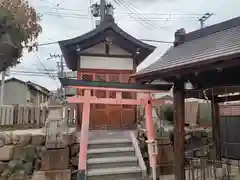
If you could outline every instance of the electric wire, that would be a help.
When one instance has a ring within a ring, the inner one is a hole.
[[[133,5],[129,3],[127,4],[128,3],[124,2],[124,0],[114,0],[117,1],[124,6],[127,10],[136,15],[143,21],[149,25],[155,28],[155,29],[159,29],[159,28],[168,32],[169,32],[166,28],[162,27],[150,22],[149,19],[144,16],[140,14],[139,13]]]
[[[163,43],[168,44],[172,44],[172,42],[170,41],[158,40],[144,39],[139,39],[139,40],[147,42]],[[51,45],[58,44],[59,41],[51,41],[53,42],[41,43],[36,46],[41,47]]]
[[[34,53],[35,55],[37,60],[39,61],[42,66],[44,70],[47,70],[46,66],[44,64],[36,53],[35,51]],[[58,86],[58,85],[55,80],[57,79],[50,73],[51,72],[46,71],[48,76],[51,78],[49,79],[52,79],[55,85]]]
[[[199,18],[199,16],[206,14],[204,13],[155,13],[145,12],[147,13],[143,12],[144,13],[139,12],[139,14],[147,16],[148,15],[150,16],[154,15],[159,16],[170,16],[168,15],[175,16],[195,16]],[[73,12],[83,12],[87,13],[87,11],[79,9],[66,8],[60,7],[55,7],[45,6],[41,6],[39,7],[49,8],[56,9],[64,11]],[[127,15],[128,17],[129,13],[121,13],[121,15]],[[92,4],[91,1],[90,4]]]
[[[149,27],[153,29],[153,24],[149,23],[149,20],[153,20],[153,19],[157,20],[166,19],[164,18],[157,18],[159,17],[152,18],[148,18],[143,15],[152,15],[165,16],[169,14],[149,13],[141,13],[137,11],[135,7],[131,4],[129,6],[122,0],[114,0],[115,3],[123,9],[126,9],[131,12],[130,14],[126,12],[126,15],[130,16],[136,21],[142,20],[146,23],[140,22],[143,25],[149,28]],[[59,6],[66,0],[64,0],[52,7],[51,8],[50,10],[43,13],[41,14],[44,15],[57,16],[62,17],[81,18],[87,18],[91,19],[91,17],[85,14],[81,14],[75,13],[76,12],[84,12],[83,10],[73,9],[63,8]],[[44,72],[39,72],[29,71],[31,72],[23,71],[12,71],[13,74],[19,75],[23,75],[32,76],[32,75],[37,76],[44,76],[48,75],[51,79],[55,80],[55,77],[57,77],[57,75],[51,73],[46,67],[39,57],[38,57],[36,53],[35,52],[36,57],[43,67]],[[167,41],[153,40],[145,39],[141,39],[139,40],[145,41],[171,44],[172,42]],[[55,9],[57,10],[76,11],[74,13],[60,13],[50,12]],[[59,41],[54,41],[52,42],[44,43],[37,45],[40,47],[55,44],[59,43],[57,42]],[[189,17],[186,18],[196,18],[194,16],[190,17],[190,15],[200,15],[198,14],[170,14],[173,15],[184,15],[189,16]],[[132,16],[131,14],[132,13],[133,14],[137,16],[137,17]],[[149,26],[147,26],[146,25],[147,22]],[[39,68],[35,70],[39,71]],[[122,7],[124,6],[125,8]]]
[[[150,26],[144,23],[140,20],[140,21],[135,17],[133,15],[134,13],[133,12],[128,15],[142,25],[149,29],[153,29],[154,31],[154,29],[150,24]],[[113,0],[113,2],[115,2],[120,8],[124,10],[128,10],[129,11],[128,7],[127,7],[123,4],[122,4],[117,0]],[[131,13],[131,10],[130,11]]]
[[[157,21],[153,23],[162,22],[166,23],[166,21],[171,21],[183,19],[193,20],[197,20],[200,18],[196,16],[182,16],[184,17],[177,16],[169,18],[170,14],[167,18],[165,14],[165,17],[148,17],[148,21],[150,22]],[[41,15],[52,16],[64,18],[82,19],[92,19],[93,21],[93,17],[88,15],[83,14],[79,14],[75,13],[76,14],[70,13],[45,13]],[[140,23],[139,21],[143,19],[139,17],[132,17],[129,13],[130,19],[125,19],[124,17],[124,21],[129,21],[127,22],[136,21]],[[121,19],[120,20],[121,22]]]

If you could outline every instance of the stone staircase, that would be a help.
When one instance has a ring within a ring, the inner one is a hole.
[[[128,131],[128,133],[124,132],[118,132],[119,136],[114,133],[110,133],[104,132],[106,133],[99,136],[95,136],[94,140],[90,140],[88,145],[87,160],[87,179],[90,180],[140,180],[146,178],[146,168],[142,158],[140,150],[138,146],[136,138],[133,132]]]

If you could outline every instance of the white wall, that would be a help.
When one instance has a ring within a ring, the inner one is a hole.
[[[90,48],[83,51],[81,52],[86,53],[100,53],[104,54],[105,52],[105,43],[101,43],[101,44],[96,45]],[[125,55],[130,55],[132,54],[128,52],[115,45],[111,44],[110,46],[109,44],[109,54]]]
[[[95,57],[85,56],[81,56],[80,67],[80,68],[97,69],[109,69],[126,70],[133,70],[133,59],[131,58],[122,58],[104,57]]]
[[[66,71],[68,72],[64,72],[64,77],[76,79],[77,77],[77,71]]]
[[[101,57],[85,56],[81,56],[80,61],[80,68],[95,69],[107,69],[126,70],[133,70],[134,66],[133,65],[133,59],[131,58],[125,58],[105,57]],[[83,53],[94,53],[105,54],[105,43],[101,43],[83,51]],[[131,54],[124,50],[114,45],[109,45],[109,54],[120,55],[131,55]]]

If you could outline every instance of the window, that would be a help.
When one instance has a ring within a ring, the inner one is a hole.
[[[93,81],[93,74],[82,74],[82,78],[80,79],[88,81]]]
[[[88,73],[84,73],[82,74],[81,75],[81,80],[89,81],[93,81],[93,74]],[[78,94],[82,96],[84,95],[84,91],[82,90],[78,90]],[[91,91],[91,95],[93,95],[93,91]]]

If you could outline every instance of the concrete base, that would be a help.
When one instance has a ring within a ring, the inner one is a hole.
[[[69,148],[64,148],[66,149],[61,149],[47,150],[43,152],[42,159],[42,164],[41,169],[42,171],[55,170],[63,170],[68,169],[69,157]]]
[[[31,180],[51,180],[49,179],[54,180],[71,180],[71,170],[56,170],[54,171],[39,171],[35,172]]]
[[[77,173],[77,180],[85,180],[86,178],[86,174],[85,170],[79,170]]]

